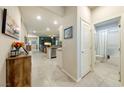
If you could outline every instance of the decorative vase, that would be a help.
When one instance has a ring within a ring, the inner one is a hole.
[[[16,48],[16,56],[20,55],[20,48]]]
[[[16,50],[11,50],[10,55],[10,57],[16,57]]]

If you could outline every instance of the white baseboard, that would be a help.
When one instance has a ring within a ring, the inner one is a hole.
[[[84,75],[77,79],[75,78],[70,74],[62,68],[60,68],[66,75],[70,77],[73,81],[78,82],[89,73],[92,72],[90,71],[85,75]]]
[[[76,79],[66,71],[63,69],[61,69],[62,71],[74,81],[76,82],[81,81]]]

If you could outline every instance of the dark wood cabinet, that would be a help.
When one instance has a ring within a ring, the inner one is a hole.
[[[15,57],[7,58],[6,63],[6,86],[9,87],[30,87],[31,85],[31,56],[21,55],[22,56]]]

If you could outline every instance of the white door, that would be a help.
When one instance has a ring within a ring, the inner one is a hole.
[[[82,77],[86,75],[91,69],[91,36],[90,25],[89,24],[85,22],[81,19],[81,30],[80,28],[81,32],[81,51],[80,49],[81,55],[81,75]]]
[[[119,29],[116,28],[115,31],[108,31],[108,33],[107,37],[108,35],[107,40],[107,55],[110,55],[110,59],[107,60],[108,62],[114,65],[117,65],[115,66],[119,69],[117,70],[120,71],[120,34]],[[113,41],[114,38],[114,43]]]

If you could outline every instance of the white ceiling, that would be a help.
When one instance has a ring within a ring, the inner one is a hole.
[[[47,7],[31,6],[22,6],[24,7],[19,7],[22,15],[22,19],[25,26],[30,34],[32,34],[35,29],[36,33],[35,34],[40,36],[41,35],[57,35],[59,34],[58,29],[60,25],[61,27],[62,23],[62,17],[64,14],[64,7],[58,7],[60,6],[56,7],[58,6],[51,8],[53,7]],[[42,18],[42,20],[37,20],[36,18],[37,16],[41,16]],[[53,24],[53,21],[56,20],[58,21],[58,25]],[[48,27],[50,28],[50,31],[46,31],[47,26]],[[56,12],[55,10],[56,8]]]
[[[29,33],[30,34],[35,34],[33,33],[34,29],[36,31],[35,35],[39,35],[37,36],[44,35],[58,35],[59,33],[58,29],[60,28],[58,27],[62,25],[62,17],[64,16],[64,12],[66,7],[62,6],[20,6],[19,8],[21,12],[22,16],[22,19],[25,26]],[[98,6],[88,6],[91,10],[91,11],[95,9]],[[37,20],[36,18],[37,16],[41,16],[42,18],[42,20]],[[58,22],[58,25],[54,25],[53,22],[55,20],[59,21]],[[46,31],[47,26],[48,27],[50,28],[50,31]]]

